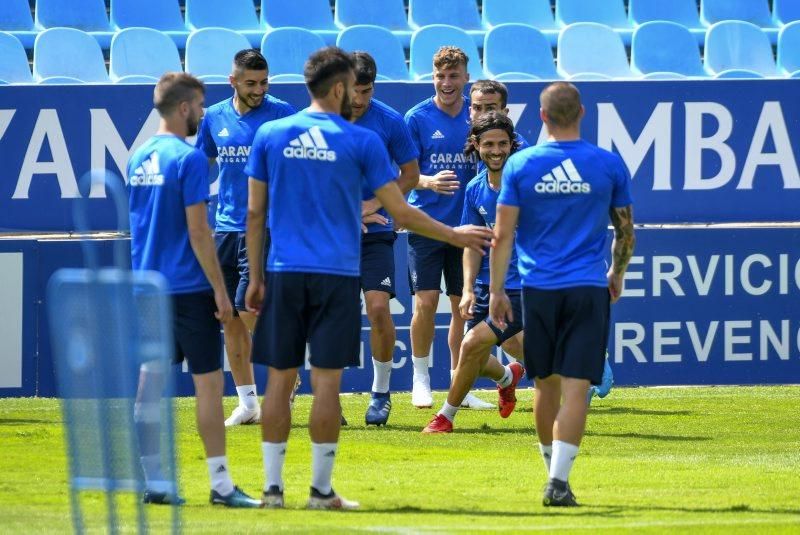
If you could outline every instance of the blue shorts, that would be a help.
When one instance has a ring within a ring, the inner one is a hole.
[[[388,293],[391,298],[395,297],[395,270],[394,245],[397,235],[392,231],[380,232],[363,234],[361,248],[361,287],[364,292],[371,291],[382,291]]]
[[[501,330],[493,324],[489,315],[489,299],[490,297],[489,286],[482,284],[476,284],[474,288],[475,298],[475,302],[473,308],[473,319],[467,320],[466,325],[468,331],[481,322],[485,322],[496,336],[498,341],[496,345],[500,346],[502,343],[511,338],[523,330],[522,294],[521,290],[505,290],[511,303],[514,320],[508,324],[506,330]]]
[[[361,327],[360,278],[326,274],[287,272],[268,272],[265,300],[256,324],[253,339],[252,362],[280,369],[298,368],[304,365],[307,343],[310,350],[310,363],[317,368],[338,369],[360,365],[360,333]]]
[[[408,257],[409,285],[412,295],[417,291],[432,290],[441,291],[441,279],[444,274],[447,295],[461,296],[463,289],[463,270],[462,265],[463,250],[448,244],[418,235],[409,232],[408,239]]]
[[[599,385],[602,379],[609,328],[610,298],[607,287],[582,286],[555,290],[544,290],[527,287],[523,289],[524,327],[524,357],[528,378],[546,378],[554,373],[565,377],[589,380],[593,385]]]
[[[239,310],[246,311],[245,300],[246,291],[249,283],[249,268],[247,256],[245,232],[219,232],[214,235],[217,250],[217,254],[228,294],[234,306],[234,316],[238,315]],[[265,229],[264,264],[265,268],[271,242],[269,229]]]
[[[220,332],[220,322],[215,318],[216,304],[212,292],[208,291],[203,292],[176,294],[172,294],[173,316],[173,324],[175,347],[174,363],[179,363],[186,359],[191,374],[200,374],[212,372],[222,368],[222,342]]]

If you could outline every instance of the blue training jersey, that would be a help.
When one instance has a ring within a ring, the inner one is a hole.
[[[373,98],[366,113],[354,122],[358,125],[376,132],[387,149],[391,160],[399,166],[407,163],[418,158],[418,152],[412,140],[407,127],[401,115],[383,102]],[[389,215],[383,208],[377,212],[386,217],[388,221],[386,225],[382,225],[375,223],[367,224],[368,233],[393,231],[393,225]],[[364,200],[372,199],[375,195],[370,189],[365,187],[364,192]],[[392,178],[397,178],[395,173]]]
[[[515,131],[514,133],[515,139],[518,145],[515,151],[519,151],[530,146],[530,145],[524,137]],[[483,172],[486,168],[485,164],[479,157],[478,161],[476,174]]]
[[[195,146],[210,158],[216,158],[219,166],[219,194],[216,215],[215,230],[219,232],[242,232],[246,230],[247,201],[248,193],[248,176],[244,171],[256,131],[263,123],[294,114],[296,110],[289,104],[267,94],[259,107],[253,109],[241,116],[235,108],[232,97],[208,107],[200,126]]]
[[[151,138],[133,153],[127,167],[131,240],[132,264],[134,270],[155,270],[164,275],[168,282],[170,293],[185,293],[209,290],[211,287],[190,245],[185,208],[208,200],[208,163],[204,154],[175,135],[158,135]]]
[[[607,268],[606,257],[609,235],[608,226],[610,209],[632,205],[629,170],[619,156],[582,140],[561,142],[548,142],[526,149],[511,156],[504,167],[501,190],[498,203],[520,208],[516,244],[523,286],[544,289],[556,289],[579,286],[607,286]]]
[[[500,191],[492,188],[489,182],[488,174],[485,169],[475,177],[468,185],[466,189],[463,212],[460,224],[465,225],[469,224],[485,226],[493,230],[496,220],[496,205]],[[505,289],[521,290],[521,283],[517,265],[517,258],[516,251],[512,251],[510,262],[506,277]],[[490,257],[488,253],[482,258],[481,266],[474,283],[488,286],[490,282]]]
[[[274,272],[300,272],[355,276],[360,275],[361,205],[365,186],[373,191],[393,180],[394,174],[385,146],[374,132],[350,123],[339,115],[305,110],[292,116],[263,124],[256,134],[246,172],[252,178],[267,182],[271,241],[267,270]]]
[[[458,225],[463,207],[464,191],[470,179],[474,176],[478,159],[475,154],[466,157],[464,150],[470,127],[469,110],[469,99],[465,97],[461,111],[455,118],[437,108],[432,97],[411,108],[404,117],[418,150],[421,174],[431,176],[443,170],[450,170],[456,173],[461,184],[461,188],[452,195],[444,195],[428,190],[413,190],[409,196],[409,203],[425,212],[433,218],[450,226]]]

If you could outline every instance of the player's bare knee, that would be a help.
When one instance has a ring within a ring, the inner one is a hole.
[[[376,329],[382,330],[388,327],[389,323],[391,323],[391,316],[389,304],[388,302],[377,301],[377,302],[367,303],[367,315],[371,326]]]

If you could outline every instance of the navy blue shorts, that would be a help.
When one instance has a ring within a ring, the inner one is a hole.
[[[594,385],[601,384],[609,329],[610,297],[607,287],[582,286],[555,290],[544,290],[527,287],[523,289],[524,329],[524,351],[525,365],[529,378],[545,378],[554,373],[565,377],[589,380]]]
[[[448,244],[415,234],[409,232],[408,239],[408,257],[409,285],[412,295],[417,291],[432,290],[441,291],[441,284],[442,274],[444,274],[447,295],[461,296],[463,289],[463,270],[462,265],[463,250]]]
[[[521,290],[505,290],[511,303],[514,321],[508,324],[506,330],[501,330],[493,324],[489,315],[489,304],[490,294],[488,285],[476,284],[474,288],[475,298],[475,302],[473,308],[473,319],[466,321],[467,332],[480,323],[485,322],[496,336],[498,340],[497,347],[523,330],[522,294]]]
[[[361,248],[361,287],[364,292],[371,291],[382,291],[390,294],[391,298],[395,297],[395,268],[394,245],[397,235],[392,231],[363,234]]]
[[[220,333],[220,322],[215,318],[216,304],[212,292],[208,291],[194,293],[172,294],[173,310],[173,323],[175,346],[174,362],[179,363],[186,359],[191,374],[200,374],[212,372],[222,368],[222,341]]]
[[[311,365],[319,368],[336,369],[359,365],[361,318],[360,293],[360,278],[326,274],[283,272],[268,272],[265,301],[255,327],[253,338],[252,362],[280,369],[298,368],[304,365],[307,344],[309,345]]]
[[[247,256],[245,232],[219,232],[214,235],[217,250],[217,254],[228,294],[234,306],[234,316],[238,315],[239,310],[246,311],[245,300],[246,291],[249,283],[249,266]],[[271,242],[269,229],[265,229],[264,264],[265,268]]]

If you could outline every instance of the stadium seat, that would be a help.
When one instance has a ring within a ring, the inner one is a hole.
[[[183,71],[179,55],[176,45],[169,37],[157,30],[146,28],[128,28],[119,31],[111,41],[109,74],[112,82],[118,82],[122,77],[141,76],[153,77],[157,80],[163,73],[170,71]]]
[[[408,48],[410,44],[410,39],[413,32],[409,27],[403,0],[370,0],[366,2],[362,0],[336,0],[335,7],[335,23],[342,28],[358,25],[374,25],[383,27],[391,31],[400,41],[403,47]]]
[[[554,21],[550,0],[483,0],[482,11],[482,21],[485,28],[490,29],[498,25],[508,23],[518,23],[530,25],[542,32],[548,39],[552,47],[556,47],[559,30]]]
[[[789,78],[796,79],[800,79],[800,70],[794,72],[789,75]]]
[[[800,3],[796,0],[772,0],[773,10],[773,21],[775,25],[779,27],[790,23],[796,21],[800,20]]]
[[[288,28],[278,28],[267,33],[262,40],[261,49],[262,53],[267,59],[269,63],[269,75],[292,74],[303,74],[305,62],[311,53],[325,46],[323,39],[318,34],[303,28],[286,27]]]
[[[447,45],[460,47],[469,58],[468,69],[470,80],[475,80],[487,78],[481,65],[478,49],[473,40],[464,30],[453,26],[441,24],[435,24],[418,29],[411,38],[409,74],[412,80],[430,79],[433,70],[432,61],[433,56],[440,47]]]
[[[600,73],[592,72],[582,72],[569,77],[569,81],[611,81],[615,79],[608,75]]]
[[[237,52],[250,47],[249,41],[242,35],[232,30],[224,28],[204,28],[191,33],[187,40],[185,56],[185,71],[199,77],[212,75],[228,77],[231,72],[232,61]]]
[[[158,82],[159,78],[151,76],[143,75],[128,75],[114,80],[114,83],[121,84],[154,84]],[[113,45],[113,39],[112,41],[112,47]]]
[[[32,83],[33,81],[25,50],[21,42],[12,34],[5,32],[0,32],[0,79],[10,84],[19,84]]]
[[[37,82],[53,77],[73,78],[82,82],[101,83],[109,83],[102,51],[97,41],[87,33],[73,28],[52,28],[43,31],[38,35],[34,43],[33,62],[33,76]]]
[[[338,35],[339,29],[334,23],[329,0],[309,0],[297,1],[275,0],[261,0],[261,17],[262,23],[268,31],[279,28],[288,27],[298,27],[313,31],[323,39],[326,45],[334,45]]]
[[[594,73],[616,78],[629,78],[633,76],[628,64],[627,54],[621,37],[607,26],[592,22],[585,22],[572,24],[563,29],[559,37],[557,52],[557,70],[564,77],[571,77],[583,73]]]
[[[621,36],[625,45],[629,45],[632,35],[632,26],[626,14],[623,0],[558,0],[555,5],[555,23],[562,28],[574,23],[585,22],[593,22],[610,27]]]
[[[696,39],[699,45],[704,43],[706,27],[702,25],[699,18],[697,0],[629,0],[629,20],[634,27],[652,21],[668,21],[680,24],[686,27]]]
[[[774,77],[777,73],[771,45],[767,36],[759,27],[749,22],[730,20],[716,23],[710,27],[706,36],[705,49],[705,68],[711,74],[716,74],[731,69],[755,71],[766,77]]]
[[[777,29],[774,24],[770,11],[769,0],[702,0],[700,6],[700,16],[703,23],[710,26],[718,22],[732,20],[749,22],[761,28],[767,35],[773,44],[777,42]]]
[[[3,0],[0,4],[0,30],[10,33],[16,37],[26,49],[32,49],[37,32],[34,24],[30,6],[28,0]]]
[[[665,21],[651,21],[637,27],[633,34],[631,52],[631,69],[634,73],[644,75],[657,72],[670,72],[693,77],[703,77],[708,76],[703,68],[698,46],[695,38],[687,28],[677,23]]]
[[[409,77],[405,61],[405,55],[399,39],[388,29],[372,25],[357,25],[349,27],[341,32],[337,40],[337,46],[349,51],[361,50],[370,53],[375,60],[379,74],[389,79],[407,81]]]
[[[181,14],[181,10],[178,0],[111,0],[110,13],[111,26],[116,30],[134,27],[145,27],[161,31],[171,38],[181,50],[185,49],[187,39],[189,34]]]
[[[409,25],[412,29],[417,30],[430,25],[451,25],[459,28],[471,36],[477,46],[482,47],[486,29],[482,26],[481,19],[475,0],[409,0],[408,4],[409,8],[408,13]]]
[[[715,79],[761,79],[765,77],[760,73],[752,70],[746,69],[729,69],[716,73],[714,76]]]
[[[269,77],[269,82],[271,83],[275,82],[279,83],[294,82],[304,82],[305,80],[304,76],[300,74],[288,73],[283,73],[285,74],[280,74]]]
[[[493,77],[494,80],[503,82],[516,81],[536,81],[541,79],[534,75],[528,73],[518,72],[505,72],[507,73],[502,73]]]
[[[245,36],[249,41],[251,46],[256,48],[260,46],[265,30],[261,25],[252,0],[186,0],[185,10],[186,26],[191,30],[213,27],[221,27],[233,30]]]
[[[80,30],[88,33],[95,38],[102,48],[108,50],[114,32],[110,27],[104,0],[36,0],[35,22],[38,27],[45,29],[49,28],[64,27]]]
[[[788,75],[796,71],[800,70],[800,21],[796,21],[784,26],[779,33],[777,52],[777,66],[779,72]]]
[[[487,32],[483,49],[484,69],[488,77],[495,78],[500,74],[513,72],[530,74],[540,79],[552,80],[559,79],[555,66],[551,47],[548,40],[539,30],[531,26],[523,24],[508,23],[496,26]]]
[[[73,77],[63,76],[54,76],[40,79],[37,83],[41,85],[80,85],[85,83],[84,81]]]
[[[688,78],[681,74],[673,72],[652,72],[643,76],[642,79],[649,80],[683,80]]]

